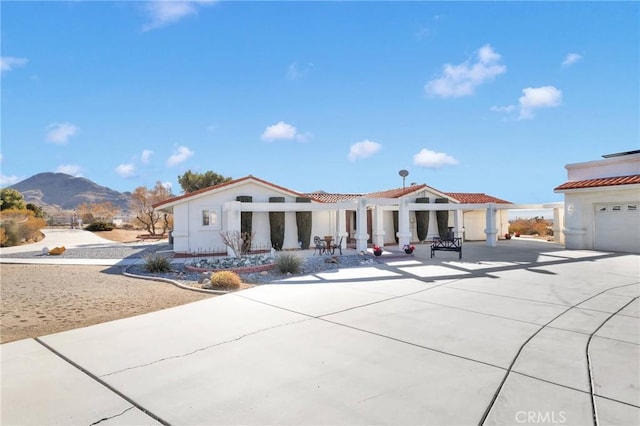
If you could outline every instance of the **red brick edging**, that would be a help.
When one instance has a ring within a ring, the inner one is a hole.
[[[193,272],[210,272],[227,271],[231,271],[239,274],[244,273],[252,273],[266,271],[274,268],[275,264],[271,263],[271,264],[234,268],[226,268],[222,269],[212,268],[199,268],[191,266],[185,264],[184,267],[187,270]]]

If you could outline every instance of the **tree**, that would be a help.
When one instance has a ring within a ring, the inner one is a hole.
[[[39,206],[32,203],[27,203],[26,205],[26,209],[34,212],[35,217],[38,218],[46,218],[46,212]]]
[[[212,171],[208,171],[204,173],[193,173],[190,169],[181,176],[178,176],[178,181],[185,193],[189,193],[215,185],[230,181],[232,177],[225,177]]]
[[[154,188],[148,189],[144,186],[139,187],[134,190],[131,197],[130,207],[136,216],[136,222],[144,228],[151,235],[157,235],[157,229],[158,225],[162,220],[162,233],[165,233],[170,223],[169,214],[155,210],[152,205],[172,197],[169,189],[158,180]]]
[[[25,202],[22,194],[18,191],[14,189],[10,188],[5,188],[0,191],[0,210],[14,209],[19,210],[26,210],[26,202]]]

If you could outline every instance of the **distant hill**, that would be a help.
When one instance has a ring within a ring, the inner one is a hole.
[[[48,172],[37,174],[11,186],[22,194],[26,202],[35,204],[41,207],[48,213],[75,209],[79,205],[86,202],[91,203],[111,202],[115,206],[119,207],[124,210],[128,208],[131,192],[122,193],[97,184],[91,180],[62,173],[52,173]]]

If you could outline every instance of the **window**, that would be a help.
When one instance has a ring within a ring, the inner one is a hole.
[[[219,229],[220,226],[219,221],[219,208],[212,208],[210,209],[203,209],[202,212],[201,221],[202,227],[206,228],[215,229]]]
[[[622,211],[622,206],[620,205],[613,205],[612,207],[612,211],[616,212],[618,211]]]
[[[627,205],[627,211],[638,211],[638,205],[636,204],[631,204]]]

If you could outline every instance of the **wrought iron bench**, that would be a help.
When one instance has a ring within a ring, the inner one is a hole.
[[[459,259],[463,258],[462,257],[462,238],[443,238],[435,237],[432,242],[431,247],[431,258],[435,257],[434,256],[434,252],[439,250],[442,251],[455,251],[459,253]]]

